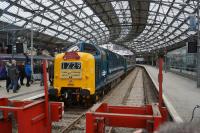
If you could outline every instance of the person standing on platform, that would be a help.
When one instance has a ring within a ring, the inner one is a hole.
[[[3,61],[0,60],[0,80],[5,80],[6,79],[7,71],[6,73],[6,68]]]
[[[40,86],[43,86],[44,85],[43,72],[43,61],[41,60],[40,68],[40,72],[41,76]]]
[[[8,88],[11,82],[9,75],[10,68],[11,64],[11,61],[7,62],[6,63],[6,73],[7,71],[6,80],[6,88],[8,92]]]
[[[49,78],[50,86],[53,86],[54,72],[54,66],[53,62],[50,62],[48,70]]]
[[[28,58],[28,53],[24,53],[25,59],[25,67],[24,65],[25,71],[25,75],[27,79],[27,81],[26,86],[29,87],[30,85],[32,73],[31,66],[31,61],[29,57]]]
[[[28,64],[30,62],[30,58],[28,57],[28,53],[24,53],[25,59],[25,64]]]
[[[19,72],[17,68],[16,62],[17,61],[13,60],[10,62],[12,63],[10,67],[9,68],[8,74],[11,80],[11,82],[9,86],[8,87],[7,91],[8,93],[10,89],[13,89],[13,93],[17,93],[18,82],[18,78]]]
[[[19,76],[21,86],[22,85],[24,85],[23,81],[25,76],[25,74],[24,63],[23,63],[18,66],[19,72]]]
[[[25,65],[25,72],[27,80],[26,86],[29,87],[30,85],[31,76],[32,72],[31,69],[31,65],[29,61],[27,61]]]

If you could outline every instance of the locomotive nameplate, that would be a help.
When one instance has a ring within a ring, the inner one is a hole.
[[[61,78],[66,79],[66,78],[73,79],[81,79],[82,75],[81,66],[81,62],[62,62],[61,67]]]
[[[82,76],[80,75],[82,75],[81,70],[61,70],[61,78],[65,78],[76,79],[81,79]]]

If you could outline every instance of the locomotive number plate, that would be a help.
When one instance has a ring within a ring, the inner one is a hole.
[[[61,78],[66,78],[77,79],[81,79],[82,75],[81,68],[81,62],[63,62],[61,65]]]

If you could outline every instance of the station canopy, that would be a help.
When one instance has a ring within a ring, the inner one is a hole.
[[[11,30],[9,26],[16,26],[15,28],[27,29],[30,30],[32,26],[34,32],[36,32],[50,36],[49,41],[58,39],[64,42],[69,42],[76,43],[80,41],[84,41],[100,45],[111,42],[125,47],[137,53],[154,51],[162,48],[171,46],[191,36],[196,34],[197,30],[191,31],[189,27],[189,22],[190,16],[197,16],[197,10],[198,0],[122,0],[49,0],[0,0],[0,23],[1,21],[0,31]]]

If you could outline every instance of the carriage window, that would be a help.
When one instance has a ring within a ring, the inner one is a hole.
[[[71,47],[67,50],[67,52],[80,51],[80,48],[76,45]]]
[[[85,45],[84,46],[84,50],[82,51],[93,54],[94,55],[98,54],[97,53],[97,49],[92,45],[87,44]]]

